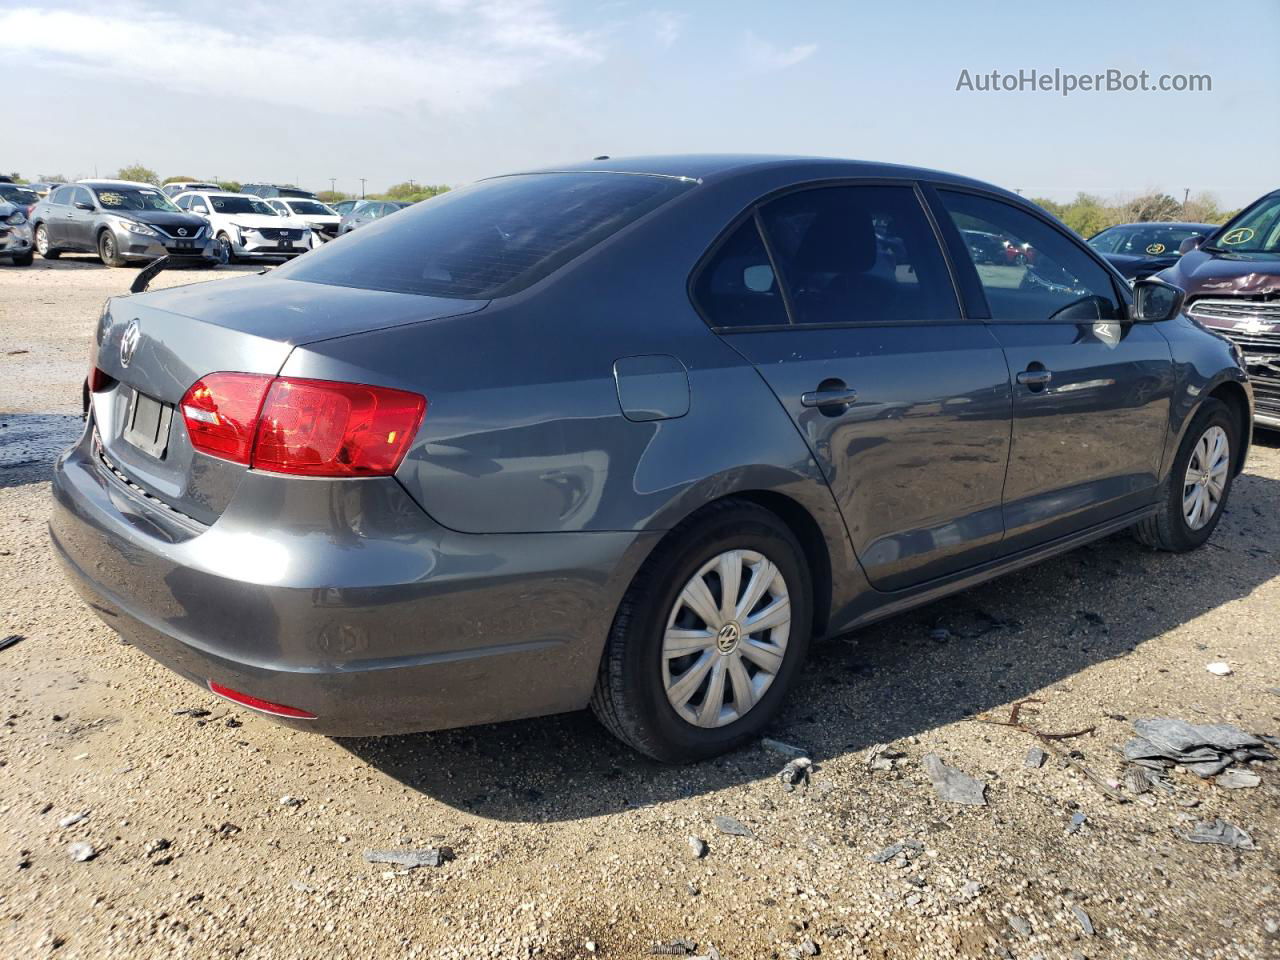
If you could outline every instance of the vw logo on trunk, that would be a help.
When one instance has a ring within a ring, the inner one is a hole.
[[[128,367],[140,341],[141,336],[139,322],[135,319],[130,322],[121,339],[120,348],[120,362],[123,367]]]

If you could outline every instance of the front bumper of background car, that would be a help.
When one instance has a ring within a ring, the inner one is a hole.
[[[24,256],[33,249],[33,237],[30,223],[29,221],[19,225],[10,225],[0,221],[0,257],[13,256]]]

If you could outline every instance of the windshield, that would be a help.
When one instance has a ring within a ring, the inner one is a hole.
[[[209,198],[215,212],[225,214],[258,214],[270,216],[278,216],[277,212],[265,202],[249,196],[213,196]]]
[[[99,204],[108,211],[117,210],[139,211],[148,210],[180,212],[159,190],[121,187],[95,189]]]
[[[35,204],[39,199],[38,195],[33,191],[24,187],[12,184],[0,183],[0,200],[23,206]]]
[[[1206,244],[1205,248],[1220,252],[1246,254],[1280,255],[1280,192],[1263,198],[1232,220]]]
[[[1089,245],[1100,252],[1140,256],[1177,256],[1180,245],[1188,238],[1194,236],[1205,236],[1212,228],[1192,226],[1148,225],[1130,228],[1120,227],[1110,229],[1089,240]]]
[[[277,270],[290,279],[450,298],[481,299],[508,296],[536,282],[637,219],[693,186],[692,182],[669,177],[591,173],[554,173],[498,177],[424,201],[401,215],[378,220],[341,242],[326,246]]]
[[[294,213],[300,215],[333,216],[337,214],[334,211],[322,203],[314,201],[300,200],[292,200],[287,203],[288,208]]]

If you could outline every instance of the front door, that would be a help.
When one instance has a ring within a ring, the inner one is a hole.
[[[95,205],[92,193],[85,187],[76,187],[73,202],[69,207],[66,222],[66,244],[81,250],[96,250],[96,239],[93,235],[94,212],[80,209],[76,204]]]
[[[875,588],[895,591],[994,557],[1003,534],[1001,495],[1008,456],[1011,407],[1008,373],[1000,347],[984,323],[962,320],[946,262],[916,189],[908,183],[822,187],[791,193],[765,204],[731,234],[695,280],[695,296],[703,313],[733,347],[752,362],[793,418],[822,469],[840,507],[863,570]]]
[[[958,268],[976,275],[973,295],[984,300],[991,328],[1004,351],[1013,384],[1014,425],[1005,497],[1006,552],[1012,551],[1113,519],[1153,502],[1168,428],[1173,376],[1170,347],[1156,325],[1130,323],[1112,277],[1082,244],[1048,221],[995,197],[976,193],[938,189],[939,220],[946,218]],[[995,236],[994,244],[977,240]]]

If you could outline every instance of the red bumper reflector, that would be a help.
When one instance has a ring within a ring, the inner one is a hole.
[[[226,687],[209,679],[208,686],[212,692],[236,703],[267,714],[298,719],[317,719],[316,715],[307,711],[261,699]]]

